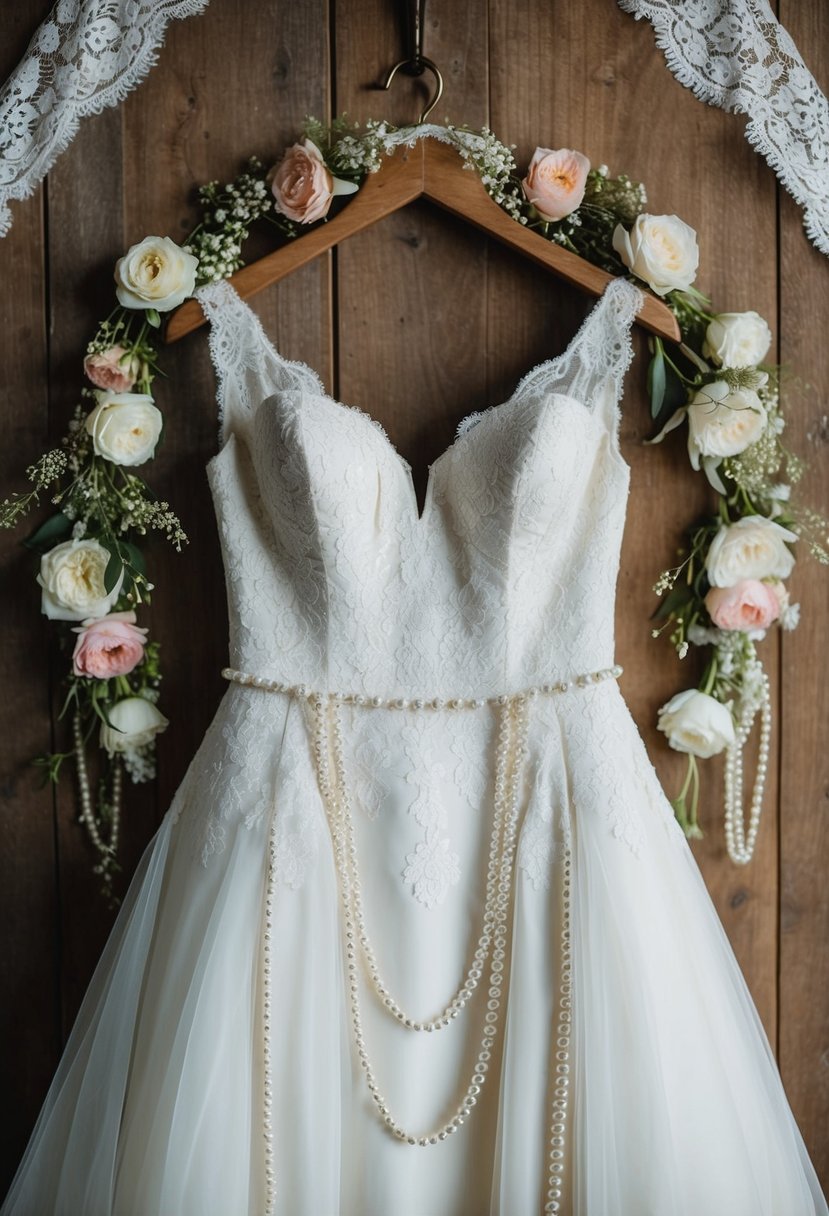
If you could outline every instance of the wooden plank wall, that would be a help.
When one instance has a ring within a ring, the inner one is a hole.
[[[36,197],[14,207],[13,232],[0,242],[2,411],[0,474],[5,491],[48,440],[61,434],[80,387],[80,355],[97,318],[110,308],[112,264],[128,245],[151,231],[181,239],[192,224],[191,183],[232,176],[252,151],[274,160],[307,113],[413,120],[423,99],[421,84],[400,78],[387,96],[372,87],[403,51],[396,7],[387,0],[214,0],[203,16],[172,25],[157,67],[121,108],[89,120]],[[779,359],[803,371],[785,384],[792,445],[810,458],[809,494],[829,513],[828,372],[822,331],[829,315],[829,266],[803,237],[799,212],[742,137],[743,121],[702,105],[668,73],[648,26],[624,16],[611,0],[429,1],[425,50],[446,72],[446,94],[433,118],[490,126],[526,161],[536,144],[581,148],[593,160],[647,181],[651,212],[676,212],[697,229],[703,253],[698,282],[724,310],[760,310],[774,329]],[[415,204],[255,301],[264,323],[285,354],[316,366],[335,395],[377,416],[414,469],[422,495],[427,465],[445,447],[460,416],[503,398],[526,368],[566,345],[588,306],[582,297],[443,214]],[[706,775],[703,817],[708,836],[695,852],[779,1057],[790,1100],[824,1184],[829,1187],[829,889],[823,877],[829,862],[829,648],[825,647],[827,573],[803,558],[792,583],[804,617],[798,632],[763,645],[781,719],[759,850],[750,868],[735,870],[723,852],[718,777]],[[2,702],[0,706],[0,913],[3,991],[0,1049],[5,1117],[0,1184],[5,1185],[24,1145],[112,918],[96,895],[70,789],[40,790],[26,760],[49,740],[61,665],[41,616],[29,558],[7,538],[2,547]],[[165,655],[164,708],[172,723],[161,742],[156,786],[129,790],[125,817],[124,884],[163,813],[220,697],[227,628],[218,547],[203,469],[217,440],[213,384],[203,332],[165,355],[172,379],[157,392],[170,424],[151,479],[182,513],[193,542],[180,558],[157,546],[152,558],[159,590],[149,621]],[[644,337],[637,334],[637,359],[628,379],[622,443],[633,474],[616,625],[624,691],[668,790],[675,790],[681,766],[652,729],[657,707],[695,674],[649,637],[650,584],[671,558],[682,525],[705,504],[705,490],[688,470],[681,439],[649,450]],[[829,57],[818,0],[781,0],[780,14],[824,86],[829,86]],[[0,69],[4,79],[49,7],[44,0],[5,1]]]

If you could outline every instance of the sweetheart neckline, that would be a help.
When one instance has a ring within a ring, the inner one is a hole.
[[[242,312],[276,363],[284,368],[298,373],[297,387],[286,390],[278,390],[261,399],[255,408],[259,408],[274,397],[291,392],[307,393],[301,381],[306,376],[315,387],[314,395],[336,409],[359,415],[378,433],[387,450],[407,477],[412,503],[414,525],[419,529],[428,517],[433,496],[434,470],[455,448],[459,440],[487,416],[513,406],[536,377],[547,376],[574,354],[583,338],[611,304],[617,294],[628,290],[637,304],[625,329],[628,335],[642,296],[641,290],[629,280],[619,277],[611,280],[583,318],[572,337],[561,351],[537,363],[522,375],[509,397],[502,401],[465,415],[457,425],[454,439],[427,465],[423,509],[418,504],[413,467],[392,441],[381,422],[360,406],[342,401],[327,393],[319,373],[303,360],[290,360],[281,355],[256,314],[235,290],[229,280],[207,285],[198,294],[211,288],[226,287],[232,295],[235,306]],[[590,405],[571,394],[551,392],[546,396],[563,398],[575,402],[589,418],[597,418]],[[227,446],[226,441],[207,463],[209,470]],[[631,472],[628,463],[617,452],[617,457],[625,472]]]

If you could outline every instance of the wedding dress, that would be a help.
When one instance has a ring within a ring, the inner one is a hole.
[[[536,1216],[828,1216],[753,1002],[697,869],[617,687],[613,648],[613,600],[629,475],[617,442],[618,403],[640,291],[628,282],[614,281],[564,354],[529,372],[508,402],[470,418],[431,469],[425,506],[419,515],[409,466],[368,416],[329,398],[309,368],[282,360],[228,283],[202,289],[223,414],[223,445],[208,465],[227,573],[231,638],[227,693],[132,884],[81,1011],[2,1216]]]

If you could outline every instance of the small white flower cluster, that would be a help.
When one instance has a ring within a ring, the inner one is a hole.
[[[120,530],[123,534],[131,528],[143,536],[149,530],[154,530],[162,533],[171,544],[180,552],[182,546],[188,539],[179,519],[166,501],[153,501],[146,498],[136,486],[123,492],[121,499],[121,509]]]
[[[230,275],[244,264],[241,255],[242,246],[254,221],[273,211],[273,199],[268,190],[261,162],[252,157],[246,172],[223,186],[214,181],[199,190],[199,200],[204,208],[202,221],[183,248],[198,258],[197,280],[200,285],[220,280]]]
[[[156,755],[155,742],[153,741],[143,747],[125,750],[121,754],[124,766],[133,783],[140,783],[153,780],[156,774]]]
[[[44,488],[57,480],[66,470],[68,463],[68,458],[65,452],[59,449],[52,449],[38,458],[36,462],[28,467],[26,471],[28,479],[39,489]]]
[[[336,141],[327,160],[335,172],[354,177],[366,174],[376,173],[380,168],[384,157],[393,151],[394,143],[391,137],[393,131],[386,122],[371,120],[366,124],[364,133],[357,134],[356,129],[344,135]]]
[[[467,167],[476,171],[490,196],[514,219],[523,224],[527,224],[526,200],[514,180],[516,165],[513,153],[514,145],[508,146],[501,142],[487,126],[478,133],[467,128],[449,125],[446,132]]]

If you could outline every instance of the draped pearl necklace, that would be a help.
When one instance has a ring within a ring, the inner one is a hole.
[[[304,686],[293,686],[227,668],[222,676],[245,686],[289,694],[309,710],[313,762],[331,834],[343,913],[347,978],[353,1038],[368,1092],[378,1117],[394,1137],[410,1145],[424,1147],[442,1142],[463,1126],[475,1108],[487,1078],[501,1019],[505,964],[524,765],[527,752],[528,705],[539,697],[557,695],[620,676],[621,668],[616,666],[552,684],[536,686],[518,693],[478,699],[407,700],[315,691]],[[466,710],[494,706],[499,717],[495,757],[493,820],[488,852],[482,923],[472,961],[457,989],[439,1012],[426,1020],[413,1018],[396,999],[382,975],[366,926],[354,826],[353,807],[347,779],[343,738],[342,705],[375,708],[421,710]],[[388,1014],[409,1031],[435,1033],[453,1024],[465,1009],[488,969],[487,998],[479,1047],[467,1089],[455,1110],[429,1131],[408,1130],[397,1120],[380,1088],[365,1036],[360,993],[361,959],[374,994]],[[571,905],[572,857],[568,829],[562,857],[562,908],[559,987],[554,1042],[545,1213],[560,1213],[565,1167],[566,1128],[569,1101],[572,1010]],[[263,933],[263,1089],[265,1156],[265,1216],[273,1216],[275,1197],[273,1122],[271,950],[277,867],[277,819],[274,815],[268,842],[268,870]]]

